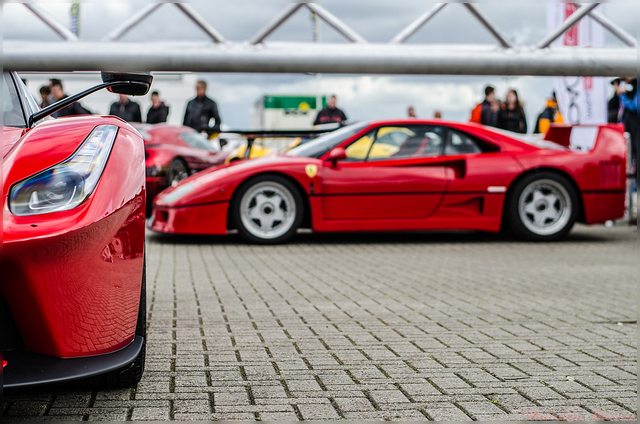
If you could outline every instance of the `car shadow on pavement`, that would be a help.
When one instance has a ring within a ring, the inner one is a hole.
[[[448,244],[465,243],[540,243],[536,242],[519,240],[507,233],[490,233],[474,231],[435,231],[401,232],[361,232],[339,233],[314,233],[308,230],[303,230],[287,243],[291,244],[314,245],[352,244],[386,244],[390,243],[415,244],[448,243]],[[202,235],[165,234],[150,232],[146,235],[148,240],[159,244],[210,245],[249,245],[236,232],[224,236]],[[617,240],[627,232],[613,231],[602,226],[591,226],[577,225],[569,235],[562,240],[550,243],[610,242]],[[632,232],[631,226],[627,231]]]

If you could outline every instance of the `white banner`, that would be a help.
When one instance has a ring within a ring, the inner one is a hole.
[[[558,106],[566,124],[603,124],[607,122],[607,93],[606,78],[600,77],[555,77],[554,86],[558,102]],[[603,47],[605,43],[605,29],[588,15],[576,25],[555,41],[552,46],[559,46]],[[547,3],[547,31],[550,32],[557,28],[564,20],[577,10],[577,7],[570,3]],[[604,5],[600,5],[595,10],[604,14]]]

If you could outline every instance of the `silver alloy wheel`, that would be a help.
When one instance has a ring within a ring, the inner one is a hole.
[[[551,179],[540,179],[533,182],[526,186],[520,195],[518,202],[518,212],[521,221],[526,228],[533,233],[540,236],[547,236],[555,234],[563,230],[571,219],[572,211],[573,206],[571,202],[571,198],[565,187],[560,183]]]
[[[287,233],[295,223],[296,217],[296,206],[294,198],[288,189],[279,183],[272,181],[264,181],[254,185],[245,192],[240,201],[240,215],[243,226],[249,233],[258,238],[268,240],[277,238]]]

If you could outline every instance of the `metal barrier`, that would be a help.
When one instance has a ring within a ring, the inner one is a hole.
[[[338,18],[317,3],[303,1],[290,4],[247,41],[230,42],[187,3],[172,3],[210,38],[210,42],[120,42],[123,36],[166,3],[148,4],[115,28],[100,41],[80,41],[43,9],[32,3],[23,4],[65,41],[44,43],[33,41],[5,39],[3,43],[3,65],[5,70],[53,72],[105,70],[136,71],[156,71],[295,73],[416,74],[477,75],[614,76],[637,76],[637,39],[595,10],[599,3],[577,5],[578,9],[553,31],[534,45],[515,46],[477,5],[472,3],[438,3],[411,23],[387,43],[370,43]],[[464,44],[454,45],[404,44],[410,37],[444,9],[451,10],[456,8],[466,9],[496,40],[496,45]],[[304,7],[344,37],[349,43],[327,43],[307,42],[285,43],[267,41],[268,37],[298,11]],[[586,16],[590,16],[627,46],[618,48],[550,47],[554,41]]]

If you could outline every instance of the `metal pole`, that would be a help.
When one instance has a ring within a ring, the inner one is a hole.
[[[315,110],[317,114],[322,108],[321,77],[322,73],[315,73],[316,91],[316,105]],[[316,43],[320,43],[321,37],[320,27],[320,23],[318,17],[314,12],[311,12],[310,11],[314,28],[313,29],[313,41]]]
[[[137,25],[153,12],[165,4],[163,3],[153,3],[145,6],[121,25],[117,27],[107,35],[103,39],[103,41],[116,41],[123,37],[125,34]]]
[[[180,10],[200,28],[216,43],[224,43],[225,39],[222,35],[199,15],[189,4],[185,3],[174,3],[175,6]]]
[[[422,27],[447,5],[447,3],[437,3],[429,10],[409,25],[394,37],[391,41],[391,43],[402,43],[404,42]]]
[[[356,43],[366,43],[367,41],[353,30],[332,14],[317,3],[305,3],[304,5],[314,13],[321,18],[330,26],[350,41]]]
[[[583,18],[597,7],[599,6],[599,3],[591,3],[581,7],[572,14],[557,28],[552,32],[545,37],[537,44],[536,48],[543,49],[549,47],[554,41],[576,24]]]
[[[631,35],[604,15],[600,13],[596,10],[592,10],[590,13],[591,17],[624,43],[631,47],[637,47],[637,42],[636,38]],[[583,6],[579,3],[573,3],[578,7]]]
[[[5,70],[44,72],[89,71],[117,69],[123,71],[156,71],[294,73],[405,74],[474,75],[591,76],[632,77],[637,75],[637,50],[628,47],[612,48],[594,48],[556,47],[540,50],[530,46],[509,49],[488,45],[430,45],[375,43],[360,44],[330,43],[272,42],[256,46],[241,42],[228,42],[223,45],[209,42],[133,42],[121,43],[87,42],[70,43],[64,42],[23,42],[7,40],[3,44],[3,66]]]
[[[492,23],[485,14],[478,9],[474,4],[468,3],[462,4],[476,17],[481,24],[487,28],[492,35],[498,40],[503,47],[508,48],[512,48],[513,44],[509,41],[507,37],[502,34],[495,24]]]
[[[633,180],[637,178],[637,175],[632,173],[633,169],[632,154],[632,141],[629,133],[625,131],[624,136],[626,141],[627,153],[626,176],[626,203],[627,209],[626,214],[628,223],[632,225],[633,219],[633,205],[632,184]]]
[[[54,18],[41,8],[35,4],[31,3],[22,3],[28,9],[36,16],[41,20],[51,29],[56,33],[63,39],[67,41],[78,41],[78,38],[70,31],[64,26],[55,20]]]
[[[263,28],[250,39],[249,38],[249,43],[253,45],[261,43],[274,31],[279,27],[291,16],[299,9],[304,5],[301,3],[291,3],[286,7]]]

